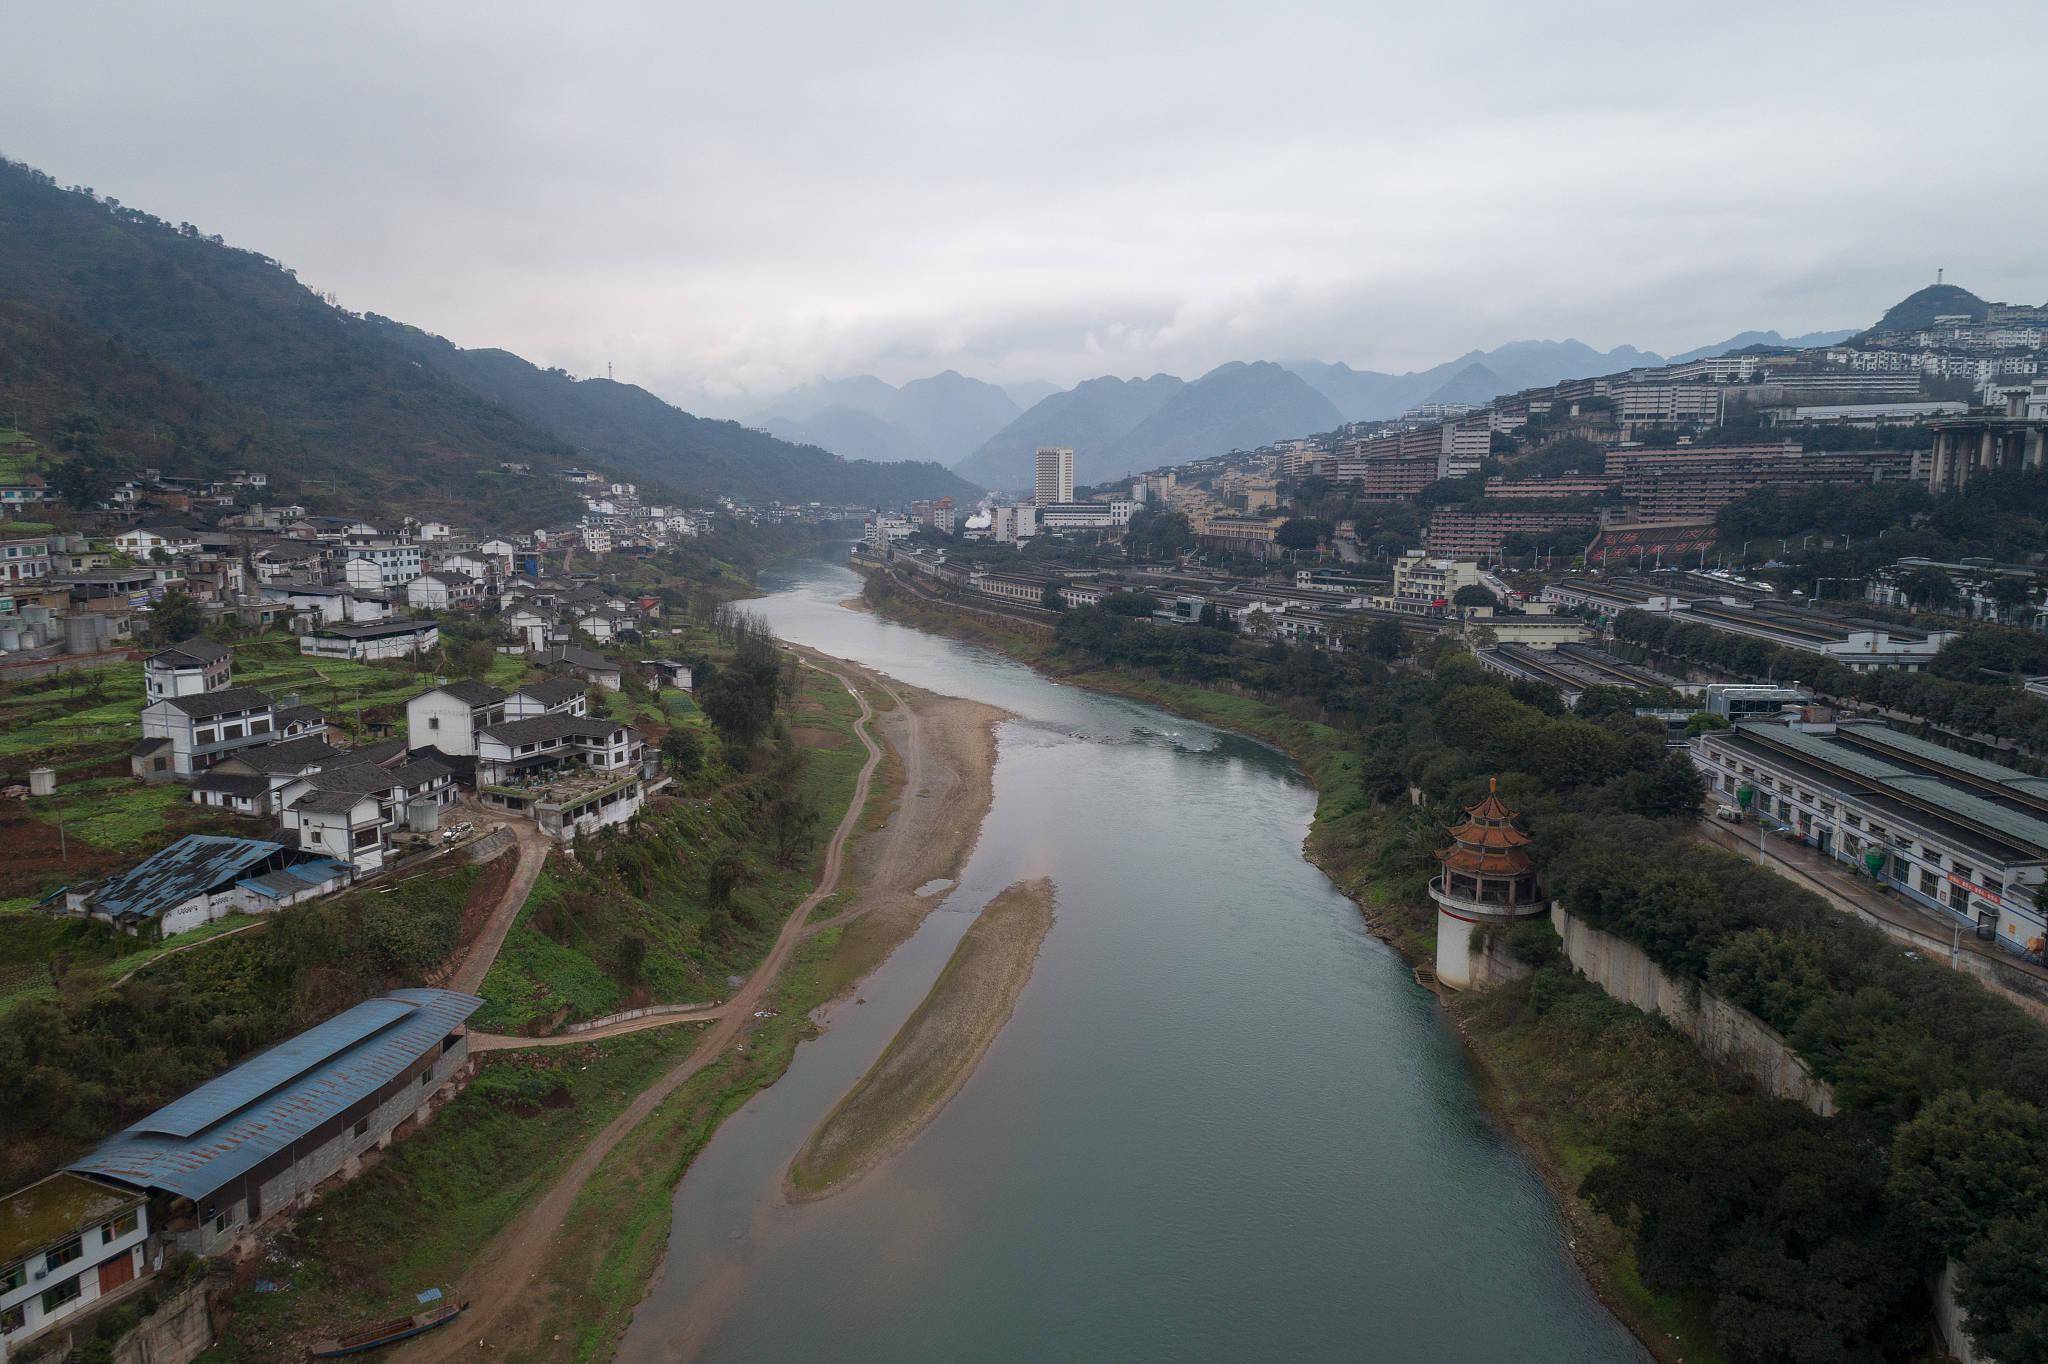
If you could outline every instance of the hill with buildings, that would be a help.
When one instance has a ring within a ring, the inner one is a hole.
[[[381,318],[353,315],[312,291],[276,260],[56,181],[20,163],[0,161],[0,295],[6,392],[23,430],[59,448],[68,422],[81,411],[125,434],[98,447],[109,460],[197,473],[232,463],[272,475],[282,491],[326,485],[337,500],[368,506],[402,500],[421,509],[499,514],[510,504],[523,523],[566,496],[547,475],[586,460],[657,485],[758,497],[867,500],[960,491],[963,485],[940,468],[860,466],[723,423],[693,418],[626,384],[588,389],[501,352],[464,352]],[[508,489],[501,464],[533,469],[531,497]]]
[[[1978,322],[1985,320],[1989,304],[1963,287],[1943,283],[1929,286],[1916,291],[1888,309],[1871,330],[1880,333],[1918,330],[1931,325],[1937,317],[1961,315]]]

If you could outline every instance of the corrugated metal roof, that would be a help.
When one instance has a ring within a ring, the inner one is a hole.
[[[265,840],[194,834],[186,836],[109,881],[92,897],[96,909],[117,916],[153,917],[218,886],[238,879],[249,869],[283,852],[283,845]]]
[[[404,989],[357,1006],[237,1066],[115,1136],[68,1169],[200,1201],[397,1077],[484,1003],[477,996],[436,989]]]
[[[1775,722],[1746,722],[1737,726],[1738,731],[1848,771],[1882,791],[1891,791],[1929,804],[1952,818],[1981,827],[2037,853],[2048,852],[2048,821],[2001,806],[1957,784],[1918,770],[1902,767],[1864,749],[1825,735],[1803,732]]]
[[[1911,760],[1969,775],[2038,797],[2048,795],[2048,778],[2033,775],[1939,745],[1930,741],[1894,730],[1883,724],[1854,722],[1841,725],[1839,731],[1854,738],[1895,752]]]
[[[344,865],[331,859],[320,858],[287,867],[243,882],[243,886],[269,898],[280,898],[301,893],[311,887],[320,885],[348,870]]]

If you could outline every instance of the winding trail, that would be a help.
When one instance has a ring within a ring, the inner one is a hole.
[[[505,819],[494,826],[509,831],[516,841],[518,862],[511,879],[487,921],[466,949],[462,962],[446,983],[446,988],[476,995],[518,916],[544,864],[553,842],[530,822]]]
[[[726,1053],[735,1043],[796,946],[807,936],[806,921],[813,910],[838,889],[846,843],[863,818],[872,779],[884,752],[869,731],[875,712],[864,695],[842,673],[804,658],[804,665],[839,680],[860,706],[855,731],[867,753],[851,799],[828,844],[817,886],[792,910],[767,955],[728,1002],[690,1056],[641,1093],[579,1153],[548,1190],[478,1252],[452,1297],[469,1300],[469,1310],[450,1328],[422,1338],[391,1356],[411,1364],[475,1356],[510,1309],[540,1291],[536,1281],[554,1240],[586,1183],[619,1142],[682,1085]],[[591,1041],[593,1033],[568,1040]]]
[[[589,1028],[579,1032],[564,1032],[540,1037],[475,1032],[469,1033],[469,1048],[472,1053],[574,1045],[671,1025],[708,1021],[723,1016],[731,1006],[723,1003],[695,1009],[650,1015]]]

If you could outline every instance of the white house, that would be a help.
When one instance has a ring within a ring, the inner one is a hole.
[[[481,541],[476,547],[476,553],[494,565],[500,575],[510,575],[514,557],[517,552],[517,547],[509,541],[501,538],[492,538]]]
[[[408,747],[415,750],[431,748],[450,756],[466,757],[475,755],[477,732],[506,718],[506,695],[493,685],[475,681],[448,682],[411,698],[407,703]]]
[[[112,542],[118,550],[136,559],[149,559],[159,550],[172,557],[186,553],[196,553],[201,545],[195,532],[183,528],[158,526],[154,527],[134,527],[112,536]]]
[[[582,610],[577,614],[574,621],[575,627],[585,632],[600,643],[612,641],[621,631],[634,628],[635,618],[608,605]]]
[[[405,585],[407,604],[414,609],[443,610],[476,603],[478,595],[477,581],[456,571],[437,572],[419,575]]]
[[[445,574],[458,574],[480,583],[491,574],[492,567],[489,561],[476,553],[464,552],[448,555],[440,560],[438,570]]]
[[[440,637],[437,623],[430,620],[396,619],[375,624],[356,625],[336,624],[320,625],[300,636],[300,653],[307,655],[361,661],[405,657],[437,647]]]
[[[502,720],[528,719],[547,714],[566,714],[581,717],[587,713],[587,689],[581,681],[567,677],[555,676],[521,685],[504,698]]]
[[[549,615],[533,606],[520,605],[500,616],[500,623],[519,637],[521,644],[530,651],[540,651],[548,646],[553,625]]]
[[[378,575],[371,587],[388,589],[402,586],[420,573],[423,566],[423,549],[418,545],[405,542],[373,541],[349,546],[346,551],[351,565],[359,561],[366,561],[374,567]],[[350,586],[359,586],[351,575]]]
[[[146,1193],[63,1170],[0,1199],[0,1360],[46,1337],[45,1332],[150,1275],[144,1247],[150,1233]]]
[[[161,741],[142,758],[168,757],[169,771],[179,776],[191,776],[238,749],[270,742],[274,735],[274,703],[267,694],[253,687],[228,687],[219,690],[166,698],[146,704],[141,711],[142,742]]]
[[[383,807],[376,793],[314,789],[306,778],[285,789],[283,823],[297,834],[299,848],[347,862],[359,874],[381,869],[389,850]]]
[[[232,652],[226,648],[210,641],[195,638],[167,647],[146,658],[144,662],[145,702],[152,702],[169,697],[193,695],[229,687],[232,679]]]

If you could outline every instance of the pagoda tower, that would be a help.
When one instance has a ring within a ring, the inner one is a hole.
[[[1461,990],[1473,987],[1476,964],[1482,955],[1474,938],[1481,929],[1543,914],[1547,908],[1539,897],[1535,871],[1527,847],[1531,838],[1515,825],[1515,814],[1497,795],[1497,780],[1491,780],[1487,797],[1466,810],[1466,819],[1450,831],[1452,843],[1435,854],[1443,868],[1429,890],[1438,907],[1436,975],[1441,984]]]

